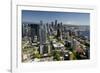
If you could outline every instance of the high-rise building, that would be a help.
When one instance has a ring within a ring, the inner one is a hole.
[[[40,54],[44,54],[43,53],[44,44],[46,43],[46,25],[42,23],[44,22],[42,21],[40,21],[39,33],[40,43]]]
[[[61,41],[62,39],[62,23],[58,23],[60,24],[57,24],[57,39],[58,37]]]
[[[44,22],[40,21],[39,34],[40,40],[40,44],[42,44],[46,43],[46,25],[42,23]]]
[[[57,20],[55,20],[55,29],[57,29]]]
[[[37,40],[39,40],[39,25],[34,23],[30,24],[28,26],[29,31],[28,32],[29,37],[31,38],[31,42],[35,42],[34,41],[35,36],[37,36]]]

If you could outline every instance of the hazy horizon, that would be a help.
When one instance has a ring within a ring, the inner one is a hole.
[[[39,23],[42,19],[43,23],[48,23],[55,22],[56,19],[58,22],[58,23],[63,22],[61,23],[66,24],[81,25],[90,25],[90,14],[88,13],[81,13],[77,12],[79,13],[73,12],[58,12],[44,11],[38,11],[26,10],[22,10],[22,23],[26,22],[33,23]]]

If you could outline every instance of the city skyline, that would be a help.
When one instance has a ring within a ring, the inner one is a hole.
[[[81,13],[77,12],[79,13],[73,12],[58,12],[44,11],[36,11],[26,10],[22,10],[22,23],[25,22],[31,22],[29,23],[36,22],[37,23],[42,20],[44,23],[48,23],[49,21],[49,23],[55,20],[59,20],[57,21],[62,22],[65,24],[81,25],[90,25],[90,14],[88,13]]]
[[[77,60],[83,60],[90,59],[90,25],[89,27],[90,17],[89,19],[90,14],[86,13],[82,13],[66,12],[56,12],[38,11],[33,11],[26,10],[22,11],[22,62],[24,63],[31,62],[36,62],[53,61],[60,61]],[[70,21],[72,22],[68,22],[68,20]]]

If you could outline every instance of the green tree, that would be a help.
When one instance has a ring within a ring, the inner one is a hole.
[[[54,51],[53,54],[54,61],[55,60],[59,61],[60,59],[60,52],[56,51]]]

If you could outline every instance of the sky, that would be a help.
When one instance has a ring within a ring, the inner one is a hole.
[[[77,12],[79,13],[73,12],[58,12],[44,11],[36,11],[26,10],[22,10],[22,22],[26,22],[35,23],[33,22],[38,23],[42,20],[44,23],[49,23],[53,21],[53,23],[56,19],[59,23],[62,22],[64,24],[81,25],[90,25],[90,14],[88,13],[81,13]]]

